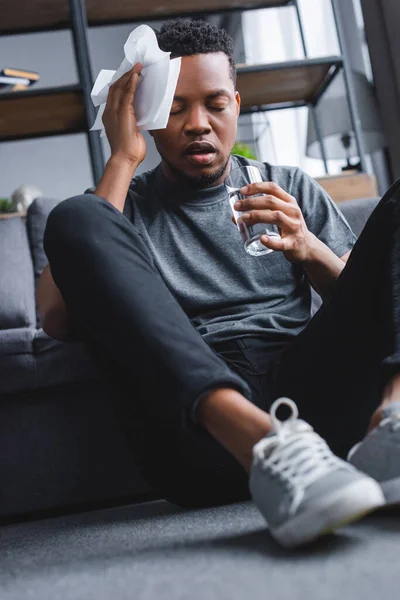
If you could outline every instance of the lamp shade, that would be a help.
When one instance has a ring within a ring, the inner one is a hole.
[[[343,74],[336,78],[315,109],[324,141],[326,154],[328,159],[340,159],[358,156],[356,142],[350,115]],[[366,151],[369,154],[385,147],[385,142],[374,88],[365,75],[359,72],[352,71],[353,85],[361,123],[361,127]],[[322,158],[321,150],[313,117],[309,110],[306,149],[306,155],[311,158]],[[343,136],[349,136],[348,141],[350,145],[346,148],[343,142]]]

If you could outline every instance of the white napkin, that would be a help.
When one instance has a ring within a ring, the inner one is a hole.
[[[144,130],[164,129],[167,125],[170,111],[181,67],[181,58],[170,59],[170,52],[164,52],[159,47],[155,33],[148,25],[141,25],[132,31],[124,46],[125,57],[117,71],[107,70],[101,70],[92,89],[91,96],[94,106],[100,107],[94,124],[90,130],[101,130],[101,137],[106,136],[102,119],[105,108],[110,85],[117,80],[133,67],[136,63],[141,62],[143,66],[141,77],[134,97],[134,106],[138,129]]]

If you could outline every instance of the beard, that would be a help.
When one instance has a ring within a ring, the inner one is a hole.
[[[229,155],[223,165],[213,172],[211,173],[205,173],[198,176],[194,176],[188,175],[185,171],[174,166],[166,157],[166,156],[160,153],[162,159],[167,165],[176,178],[179,183],[181,183],[186,187],[190,189],[197,190],[212,187],[224,174],[229,163],[230,157]]]

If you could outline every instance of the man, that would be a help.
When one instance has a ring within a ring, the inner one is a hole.
[[[140,76],[140,64],[111,86],[103,120],[112,151],[101,181],[93,192],[63,201],[49,216],[44,242],[49,263],[42,275],[38,294],[43,327],[50,336],[66,341],[78,333],[115,387],[115,404],[145,478],[169,500],[187,506],[218,504],[248,498],[248,474],[252,497],[266,519],[275,538],[284,545],[298,545],[384,504],[400,500],[399,401],[400,397],[399,206],[400,183],[395,184],[381,202],[357,242],[340,212],[315,181],[296,168],[273,167],[257,162],[266,182],[248,186],[242,205],[250,223],[266,222],[278,224],[282,238],[262,241],[275,252],[257,258],[245,253],[237,228],[230,222],[231,214],[223,183],[231,168],[250,161],[229,155],[236,138],[240,99],[236,91],[232,41],[225,32],[201,21],[177,21],[166,24],[157,35],[161,49],[184,58],[167,128],[152,133],[162,160],[156,169],[136,178],[134,174],[147,153],[145,142],[137,128],[132,103]],[[310,321],[310,284],[324,297],[324,305]],[[343,457],[361,440],[351,453],[351,463],[335,456],[308,422],[327,440],[333,451]],[[289,407],[289,418],[281,423],[275,412],[283,403]],[[297,419],[297,407],[307,422]],[[292,399],[273,401],[283,395]]]

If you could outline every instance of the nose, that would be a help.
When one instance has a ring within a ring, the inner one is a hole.
[[[186,135],[190,136],[193,135],[203,135],[211,132],[211,127],[208,118],[207,112],[204,108],[200,107],[192,107],[188,114],[184,129]]]

